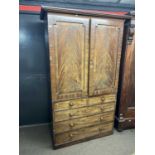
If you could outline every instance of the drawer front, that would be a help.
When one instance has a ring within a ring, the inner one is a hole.
[[[106,95],[98,97],[94,97],[88,98],[88,105],[89,105],[92,106],[90,105],[102,104],[106,103],[115,102],[116,100],[116,95],[110,94],[112,95]]]
[[[84,107],[87,105],[87,99],[77,99],[75,100],[65,101],[63,102],[53,103],[54,111],[66,110],[71,109],[77,108]]]
[[[61,133],[72,130],[77,129],[79,129],[83,127],[86,127],[94,125],[101,123],[113,121],[114,117],[114,112],[112,111],[113,112],[109,112],[101,114],[91,116],[87,117],[81,118],[65,121],[54,123],[54,133]]]
[[[87,128],[83,128],[78,130],[64,133],[55,135],[55,141],[56,145],[59,145],[67,143],[78,140],[86,138],[93,136],[98,135],[105,133],[109,131],[112,131],[113,127],[113,123],[109,123],[107,124],[102,124],[100,125]]]
[[[73,119],[77,118],[82,117],[93,115],[103,113],[103,112],[114,111],[115,105],[114,107],[115,103],[116,102],[113,102],[105,104],[100,104],[98,105],[85,107],[76,109],[72,109],[64,111],[60,111],[54,112],[54,122],[64,121],[66,120]]]
[[[112,102],[116,101],[116,99],[115,95],[111,94],[113,95],[106,95],[99,97],[95,97],[80,99],[73,100],[61,102],[55,103],[53,103],[54,111],[65,110],[77,108],[83,107],[91,105],[95,105],[101,103],[105,103]]]

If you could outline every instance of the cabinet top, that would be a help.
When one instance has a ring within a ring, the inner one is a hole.
[[[44,18],[48,12],[57,13],[69,14],[78,15],[82,15],[96,17],[106,17],[110,18],[125,19],[129,19],[133,18],[133,15],[129,15],[128,12],[110,12],[106,11],[90,10],[74,9],[68,8],[52,7],[46,6],[42,6],[41,8],[41,12],[40,17],[41,19],[45,19]]]

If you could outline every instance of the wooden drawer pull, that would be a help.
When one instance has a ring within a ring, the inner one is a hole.
[[[69,113],[69,116],[72,117],[75,115],[73,113]]]
[[[104,117],[100,117],[101,122],[103,119],[104,121]]]
[[[105,128],[99,128],[100,133],[101,132],[105,130]]]
[[[74,135],[71,133],[69,135],[70,138],[73,138]]]
[[[74,105],[73,102],[70,102],[69,105],[71,107]]]
[[[102,96],[101,101],[104,102],[105,100],[104,96],[103,98]]]
[[[100,107],[101,110],[104,110],[104,107]]]
[[[74,127],[76,125],[74,123],[70,123],[69,125],[70,127]]]

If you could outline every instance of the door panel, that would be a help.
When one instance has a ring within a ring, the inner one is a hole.
[[[123,22],[119,20],[109,19],[92,19],[91,22],[91,30],[90,61],[90,65],[89,72],[90,70],[89,77],[90,77],[89,82],[89,94],[90,96],[97,95],[101,95],[105,93],[112,93],[116,92],[117,89],[118,77],[119,68],[121,47],[122,40]]]
[[[48,17],[48,25],[49,41],[50,57],[51,73],[52,101],[56,101],[68,99],[84,97],[87,96],[88,88],[88,54],[88,50],[89,24],[89,20],[88,18],[57,15],[49,14]]]

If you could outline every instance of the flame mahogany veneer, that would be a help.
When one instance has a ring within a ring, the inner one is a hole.
[[[119,15],[100,12],[93,12],[74,9],[57,8],[43,7],[41,13],[41,19],[43,19],[45,23],[46,41],[49,54],[50,67],[51,87],[51,98],[52,106],[51,110],[52,116],[52,136],[54,148],[57,148],[70,145],[95,138],[105,136],[113,133],[113,129],[115,108],[118,85],[120,63],[123,37],[124,24],[126,20],[130,20],[132,16],[119,14]]]

